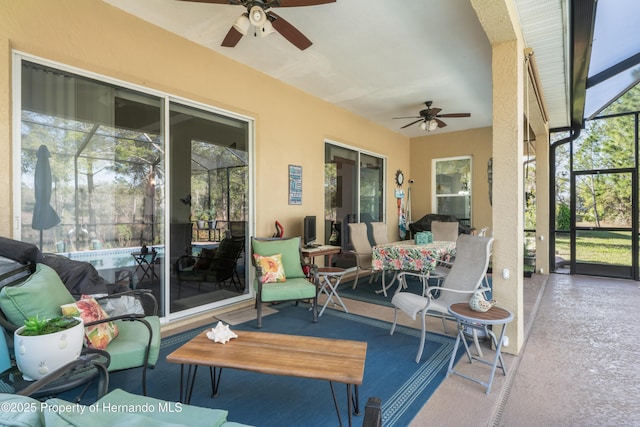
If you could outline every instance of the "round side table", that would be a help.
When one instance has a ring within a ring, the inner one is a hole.
[[[506,327],[503,326],[499,339],[487,326],[496,325],[505,325],[513,319],[513,314],[506,309],[494,306],[486,312],[478,312],[471,310],[468,303],[457,303],[449,305],[449,312],[456,320],[458,324],[458,333],[450,361],[447,374],[455,374],[478,383],[486,387],[486,394],[489,394],[496,369],[499,365],[505,376],[507,372],[501,352],[502,345]],[[496,350],[492,361],[487,361],[475,356],[471,355],[469,347],[464,334],[465,328],[484,331],[485,334],[491,338]],[[455,359],[461,340],[465,348],[466,353],[470,364],[475,360],[481,363],[491,366],[491,372],[488,382],[483,381],[469,376],[454,370],[453,367]]]

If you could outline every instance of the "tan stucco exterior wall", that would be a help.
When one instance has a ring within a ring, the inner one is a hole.
[[[11,133],[12,49],[53,61],[255,118],[256,122],[256,215],[255,234],[259,236],[272,235],[276,218],[283,224],[287,235],[296,235],[302,232],[302,217],[308,215],[323,216],[324,140],[329,139],[388,157],[387,182],[392,184],[395,170],[409,168],[409,139],[291,87],[209,50],[145,22],[98,0],[23,0],[0,0],[0,145],[0,151],[8,154],[0,157],[0,235],[10,236],[13,228],[11,205],[12,176],[11,159],[13,155]],[[303,169],[303,206],[288,205],[288,164],[302,165]],[[397,229],[397,215],[392,191],[388,191],[388,222]],[[318,221],[318,234],[323,232],[324,222]],[[304,53],[292,50],[292,54],[299,55],[304,61]]]
[[[411,190],[412,220],[416,221],[426,214],[434,212],[432,204],[432,160],[436,159],[463,156],[472,156],[472,226],[479,230],[483,227],[492,228],[492,211],[488,195],[487,163],[492,154],[492,128],[480,128],[471,130],[431,135],[412,139],[410,167],[411,173],[410,178],[415,180]]]

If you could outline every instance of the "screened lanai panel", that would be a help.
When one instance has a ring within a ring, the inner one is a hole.
[[[600,115],[603,110],[627,91],[636,85],[640,79],[639,51],[640,43],[640,33],[637,29],[637,22],[640,5],[636,0],[599,0],[597,3],[596,16],[587,83],[584,116],[590,118]],[[634,112],[640,110],[640,103],[636,102],[632,104],[627,104],[621,112]]]
[[[586,128],[574,144],[573,171],[628,168],[635,166],[635,120],[633,115],[626,116],[612,117],[605,119],[597,119],[586,122]]]

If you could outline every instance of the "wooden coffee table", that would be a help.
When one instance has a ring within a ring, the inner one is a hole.
[[[358,391],[358,386],[362,384],[367,346],[366,342],[247,331],[233,331],[239,336],[224,344],[214,342],[206,337],[206,330],[167,356],[167,362],[181,364],[180,400],[185,403],[189,403],[193,389],[198,366],[208,366],[210,370],[213,396],[217,396],[222,368],[231,368],[268,374],[325,380],[329,380],[336,410],[341,426],[342,422],[332,382],[346,383],[347,388],[347,398],[349,426],[353,425],[351,413],[360,414]],[[186,364],[188,368],[185,381],[184,369]]]

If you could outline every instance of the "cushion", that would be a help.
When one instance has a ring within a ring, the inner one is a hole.
[[[197,260],[192,270],[208,270],[214,257],[217,249],[211,249],[203,248],[200,255]]]
[[[124,405],[140,405],[141,408],[150,407],[154,409],[153,411],[137,412],[156,421],[157,424],[152,424],[154,427],[163,423],[174,423],[178,425],[183,425],[191,427],[213,427],[226,426],[226,422],[228,411],[221,409],[217,409],[194,406],[171,401],[165,401],[150,397],[133,394],[124,391],[120,389],[115,389],[104,396],[95,403],[99,405],[108,403],[115,406]],[[130,425],[127,421],[124,425]]]
[[[148,342],[149,332],[145,325],[139,321],[116,320],[119,332],[117,339],[111,342],[108,349],[111,359],[110,363],[108,368],[110,372],[142,366],[144,360]],[[150,325],[152,332],[152,338],[148,361],[148,366],[154,366],[158,360],[161,337],[161,328],[159,316],[147,316],[143,319]]]
[[[271,240],[262,240],[252,239],[253,253],[264,256],[271,256],[277,254],[281,254],[284,271],[287,278],[301,278],[305,277],[301,264],[300,249],[300,237]]]
[[[46,405],[42,405],[42,414],[46,427],[99,427],[116,426],[139,427],[186,427],[190,424],[181,422],[174,416],[174,422],[166,422],[163,416],[172,410],[176,412],[176,407],[181,406],[181,403],[169,402],[163,402],[164,406],[154,406],[154,402],[142,402],[133,399],[123,403],[119,406],[105,402],[87,407],[56,398],[46,400]]]
[[[0,256],[2,256],[19,262],[22,264],[30,263],[35,264],[43,262],[43,256],[38,247],[33,244],[19,241],[4,237],[0,237]]]
[[[98,302],[92,297],[88,297],[73,303],[66,304],[61,306],[62,315],[80,317],[86,323],[110,318]],[[85,335],[88,347],[104,350],[107,346],[118,334],[118,329],[114,322],[107,322],[96,325],[89,326],[85,328]]]
[[[53,254],[46,254],[43,263],[55,270],[60,278],[72,295],[95,294],[108,293],[107,285],[107,281],[101,277],[93,265],[87,262],[72,260],[64,256]]]
[[[10,427],[39,427],[45,425],[40,413],[41,402],[29,397],[11,394],[0,393],[0,407],[4,408],[0,412],[0,425]]]
[[[261,301],[265,302],[290,300],[311,299],[316,298],[317,289],[316,285],[305,278],[288,278],[285,285],[278,283],[271,283],[263,284],[262,287]]]
[[[42,319],[60,316],[60,306],[75,302],[75,300],[64,285],[55,271],[44,264],[37,264],[35,272],[23,282],[14,286],[4,286],[0,292],[0,308],[10,322],[21,327],[29,317],[37,316]]]
[[[257,254],[254,254],[256,265],[260,267],[262,271],[262,283],[267,283],[282,282],[286,281],[286,277],[282,263],[282,254],[276,254],[272,256],[261,256]]]

